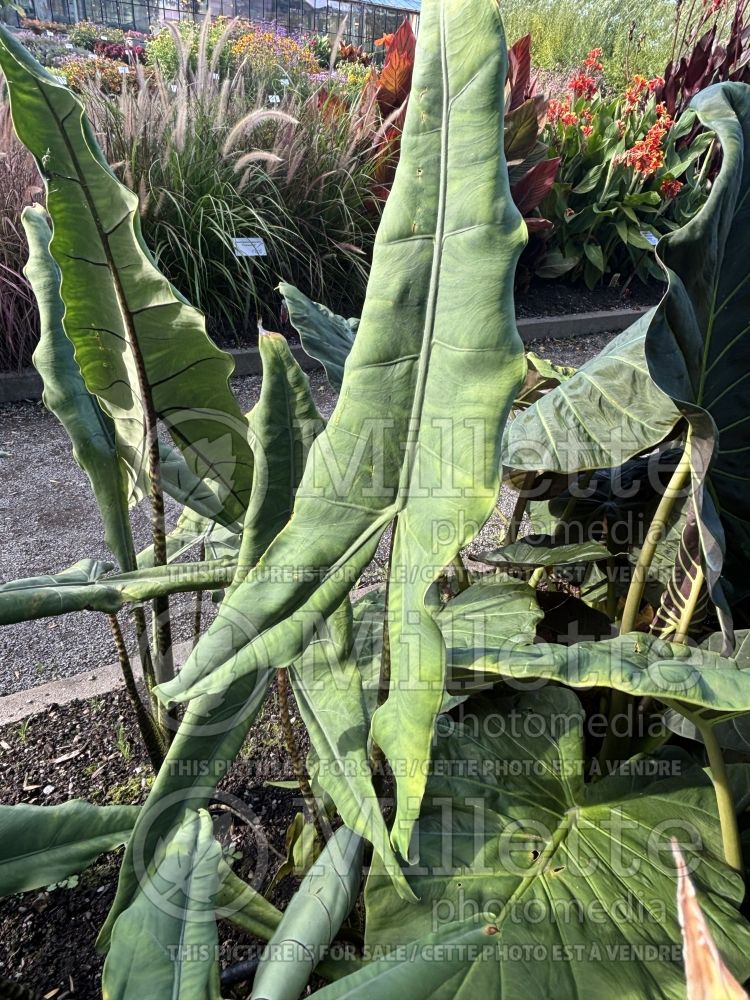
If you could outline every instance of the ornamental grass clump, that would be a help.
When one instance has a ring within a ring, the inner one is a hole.
[[[226,343],[255,337],[259,319],[267,326],[277,325],[277,285],[281,276],[289,275],[314,297],[325,298],[348,315],[361,309],[377,218],[364,206],[374,167],[370,153],[370,137],[376,111],[364,100],[339,103],[334,116],[326,99],[307,84],[300,93],[292,85],[269,92],[269,81],[244,72],[244,61],[227,77],[218,70],[233,37],[234,26],[227,22],[218,41],[210,42],[213,26],[205,22],[194,50],[192,41],[173,31],[178,70],[173,78],[156,65],[133,69],[133,85],[123,89],[115,103],[105,98],[94,80],[84,89],[84,97],[107,158],[123,181],[139,195],[143,231],[158,261],[175,285],[206,313],[211,334]],[[235,239],[254,236],[263,239],[267,256],[237,257]]]
[[[31,356],[39,335],[39,321],[36,302],[28,281],[21,271],[28,257],[27,240],[21,222],[21,214],[24,207],[42,196],[42,188],[33,158],[15,136],[8,103],[3,101],[0,105],[0,371],[18,370],[30,364]]]

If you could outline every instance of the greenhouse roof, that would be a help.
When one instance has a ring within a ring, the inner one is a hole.
[[[399,9],[411,12],[420,12],[421,6],[421,0],[363,0],[368,5],[382,6],[394,9]]]

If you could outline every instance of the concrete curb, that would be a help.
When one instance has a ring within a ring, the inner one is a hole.
[[[646,309],[591,312],[570,315],[519,319],[517,325],[523,341],[527,342],[539,339],[567,339],[580,336],[589,336],[604,333],[616,333],[625,329],[644,314]],[[16,373],[0,373],[0,404],[25,400],[40,401],[42,393],[42,380],[32,368]],[[235,376],[261,375],[262,370],[260,356],[257,348],[229,350],[235,362]],[[292,354],[304,371],[313,372],[322,370],[320,365],[306,354],[299,345],[291,345]]]
[[[124,686],[123,676],[119,663],[114,663],[22,690],[0,697],[0,726],[22,721],[26,717],[40,713],[55,705],[65,705],[78,700],[86,700],[99,695],[105,695]],[[174,644],[173,650],[175,662],[178,667],[185,663],[193,646],[190,642]],[[142,679],[137,653],[131,651],[131,662],[137,682]]]

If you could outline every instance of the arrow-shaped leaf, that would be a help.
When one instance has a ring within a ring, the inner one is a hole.
[[[425,601],[430,584],[490,515],[497,497],[500,431],[525,372],[522,344],[515,328],[512,300],[513,269],[524,241],[524,227],[510,198],[502,146],[505,51],[497,0],[431,0],[423,9],[414,86],[420,100],[410,101],[397,177],[379,232],[368,295],[358,335],[348,361],[339,405],[326,430],[313,446],[292,519],[242,586],[235,591],[179,676],[159,691],[165,701],[183,701],[205,692],[222,692],[240,675],[294,661],[309,640],[311,617],[331,615],[372,557],[385,527],[398,517],[393,543],[393,564],[397,569],[391,595],[392,694],[373,720],[374,737],[401,774],[393,843],[405,856],[423,787],[433,724],[444,694],[445,648]],[[435,532],[435,520],[444,522],[445,531]]]
[[[47,208],[54,225],[50,250],[62,274],[63,323],[84,381],[114,423],[120,456],[132,485],[141,479],[144,456],[144,427],[149,408],[165,424],[195,475],[212,483],[230,520],[241,519],[249,498],[252,475],[252,455],[246,439],[247,427],[227,383],[233,362],[206,337],[204,318],[175,290],[154,265],[141,236],[137,197],[120,183],[106,164],[79,100],[40,65],[7,29],[0,28],[0,62],[9,92],[14,125],[21,140],[34,155],[47,185]]]

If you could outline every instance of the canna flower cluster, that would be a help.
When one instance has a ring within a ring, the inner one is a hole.
[[[644,178],[649,177],[664,165],[664,151],[662,142],[673,123],[664,105],[660,104],[656,106],[657,120],[649,129],[644,138],[638,141],[621,156],[616,158],[616,162],[623,163],[631,167]]]
[[[684,185],[681,181],[674,179],[665,179],[660,186],[660,191],[666,200],[673,200],[679,193]]]
[[[600,60],[602,53],[602,48],[596,48],[591,50],[583,61],[583,66],[593,72],[603,72],[603,65]]]
[[[565,126],[573,125],[578,122],[578,118],[575,112],[571,111],[570,103],[568,99],[559,100],[553,99],[548,102],[547,117],[550,124],[554,125],[559,123]]]

